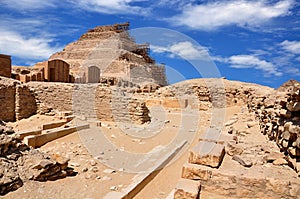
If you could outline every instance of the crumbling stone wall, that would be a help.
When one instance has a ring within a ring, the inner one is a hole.
[[[28,82],[30,83],[26,83],[26,84],[34,94],[36,102],[37,109],[37,113],[43,114],[46,113],[53,111],[51,110],[62,111],[72,111],[72,95],[74,88],[74,84],[61,83],[43,82]]]
[[[202,111],[209,111],[212,107],[217,108],[227,107],[241,105],[246,105],[248,101],[248,93],[262,93],[262,95],[269,92],[273,92],[274,89],[267,87],[254,84],[245,83],[236,81],[229,81],[225,79],[207,78],[205,79],[199,79],[189,80],[168,86],[159,88],[155,93],[145,94],[141,94],[140,97],[145,98],[146,104],[162,105],[166,104],[165,108],[184,108],[188,106],[194,109],[198,109]]]
[[[0,120],[7,121],[14,121],[15,119],[15,97],[16,87],[17,81],[12,80],[7,78],[1,77],[0,78]]]
[[[104,121],[109,121],[132,122],[140,124],[150,121],[149,111],[144,102],[144,101],[137,98],[130,97],[129,93],[134,92],[135,88],[128,87],[126,88],[114,86],[110,87],[100,84],[72,84],[31,82],[30,82],[26,84],[31,91],[29,92],[34,93],[37,113],[44,114],[53,111],[73,111],[75,115],[83,116],[89,118],[98,119]]]
[[[19,120],[25,118],[27,118],[35,114],[37,110],[36,102],[34,94],[26,85],[17,85],[16,90],[16,98],[15,96],[16,101],[16,105],[15,109],[16,119]]]
[[[132,94],[135,89],[133,88],[122,89],[119,87],[106,87],[98,86],[96,93],[96,113],[99,120],[113,121],[120,122],[131,122],[141,124],[148,122],[151,120],[149,116],[149,110],[146,106],[145,101],[139,98],[135,98]]]
[[[300,154],[300,83],[295,83],[292,89],[290,88],[286,91],[279,89],[282,91],[274,91],[271,95],[259,96],[253,94],[249,96],[248,106],[250,110],[254,112],[259,120],[262,133],[265,134],[268,139],[275,141],[282,151],[283,151],[290,166],[294,169],[300,174],[300,160],[299,162]]]

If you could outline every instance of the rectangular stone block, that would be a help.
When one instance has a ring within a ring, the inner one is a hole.
[[[223,145],[214,143],[215,142],[199,142],[194,148],[189,151],[189,160],[188,158],[189,163],[196,164],[198,164],[208,166],[215,168],[215,167],[219,167],[222,161],[225,154],[225,148]]]
[[[60,127],[67,123],[67,121],[63,121],[61,122],[56,122],[45,124],[42,125],[42,129],[45,130],[51,129],[55,128]]]
[[[27,136],[32,135],[38,135],[42,133],[42,130],[33,130],[29,131],[25,131],[16,133],[21,137],[18,138],[22,139]]]
[[[186,179],[195,180],[202,180],[206,181],[211,178],[212,174],[211,168],[205,166],[193,164],[186,163],[188,164],[183,165],[182,171],[182,175],[181,177]]]
[[[28,145],[34,147],[34,148],[39,147],[49,142],[59,138],[75,132],[78,131],[89,128],[89,124],[82,124],[84,125],[79,125],[75,127],[71,127],[62,129],[56,129],[46,133],[39,135],[33,136],[27,136],[24,138],[24,142]]]
[[[185,179],[180,179],[177,184],[175,188],[174,199],[199,199],[200,197],[200,192],[201,188],[200,181],[197,181]]]
[[[25,144],[34,148],[36,147],[35,141],[36,139],[34,135],[30,135],[25,137],[24,138],[24,142]]]

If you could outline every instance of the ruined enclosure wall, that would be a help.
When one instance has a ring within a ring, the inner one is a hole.
[[[15,110],[16,120],[20,120],[26,118],[27,118],[35,114],[37,110],[36,102],[34,94],[26,85],[17,85],[16,90],[16,97],[15,95],[16,105]]]
[[[72,109],[72,97],[73,89],[74,85],[72,84],[46,82],[48,83],[42,82],[44,83],[38,82],[30,82],[26,84],[30,89],[34,93],[37,107],[37,113],[41,113],[41,114],[49,112],[52,110],[61,111],[71,111]]]
[[[230,81],[223,79],[197,79],[193,80],[189,80],[158,89],[154,94],[146,95],[145,97],[148,105],[153,104],[163,104],[167,108],[185,108],[187,105],[193,109],[198,109],[201,111],[206,111],[212,108],[221,108],[227,106],[227,107],[241,105],[246,105],[248,101],[248,93],[258,93],[262,91],[267,92],[272,92],[274,89],[268,87],[252,84],[240,82]]]
[[[131,122],[139,124],[142,124],[150,121],[149,110],[146,106],[144,101],[138,98],[134,98],[131,94],[124,91],[117,87],[104,87],[98,86],[96,93],[96,113],[99,120],[111,121],[122,122]]]
[[[292,90],[288,92],[281,92],[275,91],[270,95],[258,96],[254,94],[249,94],[248,108],[255,113],[260,123],[261,130],[264,135],[270,140],[275,141],[277,144],[286,155],[286,157],[291,167],[300,173],[300,160],[299,162],[300,154],[300,87],[299,85]]]
[[[10,78],[11,76],[11,57],[7,55],[0,54],[0,76],[2,76]]]
[[[104,121],[112,121],[131,122],[141,124],[150,121],[149,111],[144,102],[144,101],[128,96],[123,91],[119,91],[120,88],[116,87],[109,87],[98,84],[77,84],[79,85],[60,83],[50,83],[30,82],[26,84],[33,94],[34,92],[37,113],[43,114],[52,111],[73,111],[75,115],[82,116],[87,118],[98,119]]]
[[[15,97],[16,87],[17,81],[1,77],[0,78],[0,120],[2,120],[6,122],[15,120]]]

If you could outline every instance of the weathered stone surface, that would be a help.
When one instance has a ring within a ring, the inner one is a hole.
[[[182,176],[180,177],[193,180],[205,180],[203,181],[209,180],[212,174],[212,172],[208,170],[209,169],[205,166],[194,164],[186,163],[188,164],[184,164],[182,170]]]
[[[19,140],[18,136],[10,133],[10,129],[11,128],[1,125],[2,132],[0,132],[0,195],[4,195],[11,191],[13,191],[23,186],[23,183],[29,180],[45,181],[50,180],[54,180],[58,179],[75,174],[71,168],[68,168],[68,162],[69,160],[56,154],[51,157],[37,150],[33,150]],[[9,129],[9,135],[6,130],[6,129]]]
[[[200,181],[196,181],[185,179],[180,179],[177,184],[175,188],[174,199],[199,199],[200,190],[201,186]]]
[[[259,120],[262,131],[270,140],[274,140],[285,154],[286,154],[288,159],[293,158],[298,158],[300,153],[299,154],[300,142],[300,119],[299,115],[300,107],[300,83],[294,80],[290,80],[284,84],[278,89],[281,92],[275,91],[269,94],[264,97],[260,97],[252,94],[249,99],[248,104],[249,109],[254,112]],[[295,169],[292,163],[288,165]],[[266,160],[270,162],[272,161]]]
[[[3,110],[1,111],[0,112],[0,120],[7,121],[14,121],[15,119],[15,101],[16,85],[20,83],[14,80],[2,77],[0,77],[0,97],[1,95],[0,102],[0,110]]]
[[[288,163],[285,159],[281,158],[274,160],[273,163],[275,165],[288,165]]]
[[[194,148],[189,151],[189,163],[198,164],[204,165],[212,167],[218,167],[221,163],[225,154],[225,147],[222,145],[211,142],[199,142]]]
[[[250,161],[252,160],[248,157],[244,157],[240,155],[234,155],[232,158],[232,160],[234,160],[238,162],[240,164],[245,167],[250,167],[254,164]]]

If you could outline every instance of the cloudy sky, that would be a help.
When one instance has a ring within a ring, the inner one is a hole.
[[[257,83],[273,87],[277,87],[291,78],[300,81],[300,3],[295,0],[259,0],[255,1],[239,0],[220,1],[216,0],[158,0],[154,1],[146,0],[49,0],[45,1],[35,0],[1,0],[0,9],[0,53],[12,55],[13,65],[32,65],[39,61],[47,60],[52,53],[62,50],[66,44],[76,40],[87,30],[96,26],[125,22],[129,21],[132,32],[137,42],[149,42],[151,46],[151,55],[160,63],[166,64],[168,76],[170,83],[191,78],[221,76],[230,79]],[[201,70],[205,69],[213,72],[209,74]],[[149,33],[142,38],[144,32]],[[174,33],[171,40],[170,33]]]

